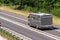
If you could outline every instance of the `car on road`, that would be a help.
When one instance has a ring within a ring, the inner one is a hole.
[[[52,14],[40,13],[31,13],[30,15],[29,13],[28,20],[28,25],[36,28],[42,28],[40,29],[51,28],[53,26],[52,23],[53,25],[52,21],[52,17],[53,19]]]

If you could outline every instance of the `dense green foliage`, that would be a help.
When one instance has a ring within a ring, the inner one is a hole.
[[[12,6],[12,8],[22,10],[26,10],[34,12],[45,12],[52,13],[57,16],[60,16],[60,12],[59,14],[60,8],[60,0],[0,0],[0,5],[3,5]]]

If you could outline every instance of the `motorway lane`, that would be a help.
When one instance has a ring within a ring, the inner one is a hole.
[[[0,9],[0,16],[1,16],[14,20],[22,23],[27,25],[28,23],[28,18],[24,16],[12,13],[4,11],[1,11]],[[60,29],[60,26],[57,26],[55,25],[53,26]],[[5,13],[4,14],[4,12],[5,12]]]
[[[26,16],[20,15],[10,12],[4,11],[5,10],[0,10],[0,16],[2,16],[7,17],[11,19],[15,20],[22,23],[27,24],[28,20],[27,22],[28,18]],[[7,16],[7,15],[8,15],[9,16]],[[12,16],[11,17],[11,15],[12,15]],[[12,19],[12,17],[13,17],[13,18]]]
[[[8,28],[21,34],[33,39],[34,40],[55,40],[51,38],[37,33],[27,29],[14,24],[4,20],[0,19],[1,23],[2,21],[2,26],[5,27],[7,27]]]
[[[0,16],[2,16],[13,20],[23,23],[27,25],[27,22],[23,20],[21,20],[22,18],[19,19],[11,17],[12,16],[3,15],[5,14],[0,13]]]
[[[47,32],[55,35],[60,37],[60,26],[53,26],[57,28],[58,29],[54,29],[44,30]]]
[[[45,31],[46,32],[47,32],[60,37],[60,31],[59,33],[60,29],[59,28],[59,31],[55,30]]]
[[[60,32],[57,32],[55,30],[51,30],[51,31],[45,31],[49,33],[51,33],[55,35],[60,36],[59,34],[60,34]],[[13,18],[12,19],[18,21],[18,19],[17,20]],[[28,18],[24,19],[24,17],[22,18],[25,20]],[[9,15],[12,15],[9,13]],[[3,15],[4,17],[7,17]],[[25,24],[24,22],[22,22],[23,23]],[[21,22],[21,20],[19,22]],[[16,16],[16,15],[13,15]],[[22,16],[20,17],[21,18]],[[10,16],[8,18],[9,18]],[[19,17],[18,17],[19,18]],[[26,22],[27,23],[27,22]],[[58,34],[58,35],[57,35]]]
[[[13,15],[19,18],[21,18],[26,20],[29,19],[25,16],[18,14],[17,14],[10,12],[2,10],[0,10],[0,12],[10,15]]]

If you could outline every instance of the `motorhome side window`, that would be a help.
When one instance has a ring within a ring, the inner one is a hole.
[[[32,18],[35,20],[35,17]]]
[[[30,14],[29,18],[32,18],[33,15]]]
[[[34,16],[33,18],[34,20],[38,20],[37,16]]]

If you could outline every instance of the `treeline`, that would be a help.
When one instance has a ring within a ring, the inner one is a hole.
[[[57,16],[60,16],[60,0],[0,0],[0,5],[12,6],[12,8],[21,10],[25,10],[33,12],[45,12],[52,13]]]

